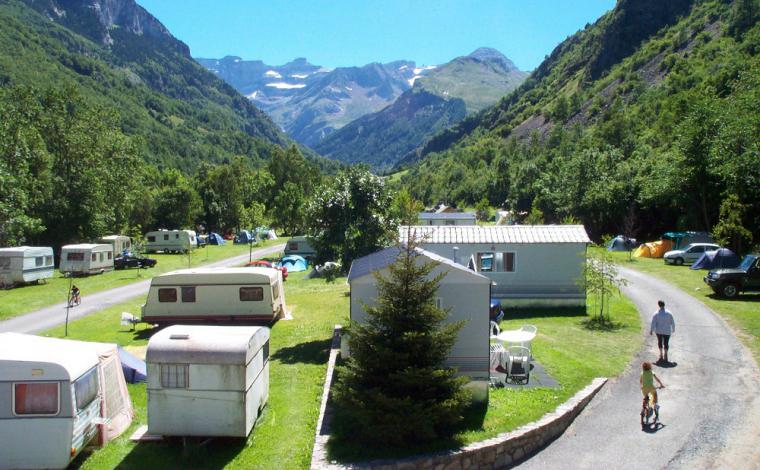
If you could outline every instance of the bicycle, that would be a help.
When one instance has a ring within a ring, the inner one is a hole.
[[[650,420],[652,418],[651,425],[655,425],[659,419],[659,414],[660,406],[658,402],[652,406],[652,401],[653,395],[650,399],[651,393],[647,393],[644,397],[642,401],[642,408],[640,413],[641,425],[642,427],[650,425]],[[660,389],[664,388],[664,385],[659,387],[654,387]]]
[[[74,296],[70,296],[68,302],[68,307],[75,307],[80,305],[81,303],[81,297],[80,295],[76,295]]]

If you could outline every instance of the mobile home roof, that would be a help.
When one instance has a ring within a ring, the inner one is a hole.
[[[192,285],[215,284],[221,283],[228,284],[259,284],[263,283],[270,284],[278,279],[279,271],[273,268],[259,267],[248,267],[244,268],[206,268],[186,269],[174,271],[154,277],[152,281],[152,285],[169,285],[188,284]]]
[[[260,350],[269,339],[270,333],[267,327],[217,326],[189,325],[174,325],[157,332],[149,341],[146,356],[146,362],[151,363],[210,364],[230,364],[245,365],[251,360],[254,354]]]
[[[99,249],[108,250],[108,251],[112,250],[112,246],[105,244],[72,244],[70,245],[66,245],[62,247],[62,250],[71,251],[77,250],[88,251]]]
[[[399,240],[405,243],[410,232],[420,244],[520,244],[577,243],[585,244],[591,242],[583,225],[509,225],[507,226],[405,226],[399,227]]]
[[[64,340],[14,333],[0,333],[0,362],[19,362],[56,364],[66,370],[68,377],[43,375],[38,378],[42,380],[72,380],[76,379],[98,364],[98,357],[95,348],[85,348],[74,343],[82,343]],[[5,374],[1,376],[6,379]]]
[[[434,213],[422,212],[418,214],[418,218],[422,220],[466,220],[470,220],[475,221],[477,216],[473,213],[458,212],[450,213]]]
[[[400,247],[394,246],[379,251],[361,258],[354,260],[349,270],[348,279],[349,283],[354,280],[385,268],[396,262],[401,251]],[[424,256],[437,263],[447,268],[464,272],[472,276],[474,282],[485,282],[490,284],[491,280],[485,276],[451,260],[420,248],[414,249],[419,255]]]

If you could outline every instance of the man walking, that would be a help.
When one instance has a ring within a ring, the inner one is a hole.
[[[654,315],[651,322],[650,335],[657,334],[659,353],[659,361],[663,361],[668,362],[669,337],[675,332],[675,325],[672,313],[665,309],[665,303],[661,300],[658,301],[659,310]]]

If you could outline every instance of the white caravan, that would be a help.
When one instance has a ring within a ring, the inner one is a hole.
[[[119,256],[122,252],[127,251],[131,251],[132,245],[131,238],[123,235],[108,235],[110,236],[105,236],[99,239],[98,243],[113,245],[112,246],[113,257]]]
[[[296,236],[289,239],[284,250],[284,256],[293,255],[298,255],[308,259],[312,258],[316,256],[316,249],[312,246],[312,241],[309,237],[301,236]]]
[[[59,269],[62,273],[72,275],[82,275],[103,273],[114,269],[112,245],[108,244],[76,244],[62,246]]]
[[[277,269],[261,267],[247,268],[203,268],[179,270],[156,276],[152,279],[146,302],[142,307],[142,320],[151,323],[169,323],[215,321],[272,321],[279,315],[285,315],[285,298],[281,272]]]
[[[264,327],[174,325],[155,334],[149,341],[146,354],[147,370],[148,434],[172,436],[225,436],[245,438],[250,432],[261,410],[268,400],[269,386],[269,329]]]
[[[185,253],[192,249],[197,247],[197,239],[195,231],[191,230],[159,230],[146,233],[146,242],[145,251],[148,253],[162,252],[169,253]]]
[[[52,247],[36,247],[22,246],[11,248],[0,248],[0,286],[11,286],[17,284],[34,282],[53,277],[54,273],[54,260]]]

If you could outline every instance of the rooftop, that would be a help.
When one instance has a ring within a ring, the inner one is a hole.
[[[396,262],[397,259],[402,250],[399,246],[393,246],[355,260],[354,260],[349,271],[348,278],[349,283],[353,280],[370,274],[381,269],[383,269]],[[451,260],[420,248],[415,249],[419,255],[424,256],[439,264],[444,265],[450,269],[454,269],[465,272],[490,283],[490,279],[466,267]]]
[[[509,225],[507,226],[403,226],[399,228],[399,237],[401,241],[406,241],[410,233],[418,243],[427,244],[530,244],[553,243],[591,243],[583,225]]]
[[[419,215],[419,219],[423,220],[427,220],[466,219],[470,219],[475,221],[476,217],[474,213],[458,212],[437,213],[421,212]]]

